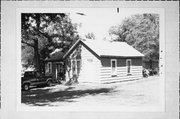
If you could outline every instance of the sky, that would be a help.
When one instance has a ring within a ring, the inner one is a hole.
[[[157,13],[158,11],[158,9],[153,9],[135,8],[119,8],[119,12],[117,12],[117,8],[73,8],[69,9],[63,9],[66,13],[70,13],[70,17],[73,23],[81,23],[82,25],[77,29],[79,34],[82,38],[88,33],[94,33],[97,40],[101,40],[106,37],[106,38],[110,38],[108,34],[108,30],[109,30],[111,26],[115,26],[116,25],[121,24],[122,20],[125,18],[135,14],[150,13]],[[86,15],[80,15],[76,13],[82,13]]]
[[[81,27],[78,28],[78,31],[81,37],[83,37],[88,33],[94,33],[97,40],[102,40],[103,38],[108,36],[108,31],[110,27],[121,23],[122,19],[126,16],[124,15],[120,15],[120,13],[117,13],[117,8],[98,8],[94,9],[92,8],[88,8],[90,9],[85,9],[80,11],[80,13],[84,13],[86,15],[80,15],[76,13],[78,12],[72,13],[70,13],[70,18],[71,18],[73,23],[80,23],[82,24]]]

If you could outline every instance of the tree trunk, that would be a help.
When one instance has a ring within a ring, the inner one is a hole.
[[[38,71],[42,72],[40,62],[40,56],[38,50],[38,39],[34,39],[34,55],[35,65],[35,69]]]

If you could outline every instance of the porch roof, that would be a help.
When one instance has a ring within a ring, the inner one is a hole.
[[[63,57],[64,53],[60,51],[58,51],[50,55],[50,57],[45,59],[46,62],[52,62],[63,61]]]

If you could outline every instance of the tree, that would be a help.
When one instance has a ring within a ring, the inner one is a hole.
[[[44,59],[48,57],[51,52],[58,48],[62,50],[61,51],[65,53],[70,47],[78,38],[77,32],[76,29],[76,24],[72,24],[70,17],[69,19],[69,14],[61,13],[22,13],[21,16],[21,29],[22,57],[22,62],[24,62],[25,66],[29,67],[28,66],[32,65],[36,68],[35,69],[39,71],[44,72]]]
[[[124,19],[122,23],[121,24],[116,26],[112,26],[109,30],[109,34],[112,36],[113,35],[117,36],[117,38],[113,40],[117,41],[121,41],[126,42],[145,55],[144,61],[149,61],[152,66],[152,61],[158,61],[159,59],[159,15],[157,14],[137,14],[125,19]],[[150,66],[151,68],[153,67],[151,66]]]
[[[94,33],[89,33],[84,36],[88,39],[93,39],[94,41],[95,37]]]

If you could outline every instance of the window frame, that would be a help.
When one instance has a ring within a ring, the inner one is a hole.
[[[111,76],[113,77],[117,76],[117,59],[111,59]],[[112,62],[115,61],[115,71],[113,72]]]
[[[75,71],[74,71],[76,75],[80,75],[78,73],[77,63],[79,60],[80,64],[79,71],[80,74],[81,63],[81,59],[72,59],[71,62],[71,68],[73,73],[73,64],[72,66],[74,60]]]
[[[71,66],[72,74],[76,74],[76,61],[77,60],[73,59],[71,61]],[[73,63],[74,61],[74,65]]]
[[[126,71],[127,75],[132,75],[132,67],[131,69],[132,65],[132,59],[126,59]],[[130,72],[128,72],[128,61],[130,61]]]
[[[76,59],[76,74],[79,75],[81,68],[81,59]],[[80,67],[78,69],[78,63],[77,63],[79,60],[79,65]],[[79,73],[78,71],[79,69]]]
[[[48,73],[51,74],[52,72],[52,62],[48,62],[47,65],[48,69]]]
[[[64,73],[64,67],[63,66],[64,64],[60,62],[56,63],[56,65],[57,71],[62,73],[63,71]]]

